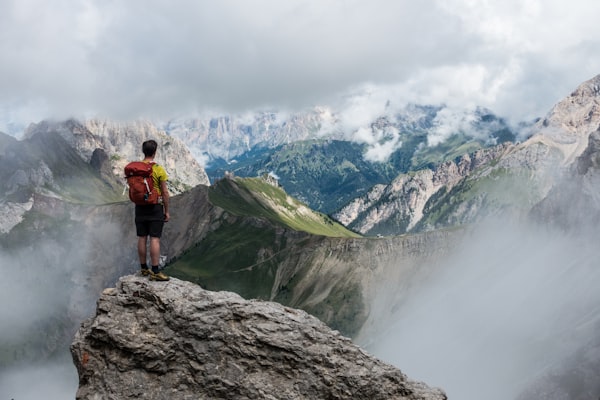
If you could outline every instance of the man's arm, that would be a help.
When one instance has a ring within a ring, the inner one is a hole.
[[[169,203],[170,199],[169,192],[168,190],[166,181],[162,180],[164,181],[161,181],[161,191],[164,209],[165,219],[163,221],[168,222],[170,218],[169,209]]]

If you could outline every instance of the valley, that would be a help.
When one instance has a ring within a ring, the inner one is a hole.
[[[383,134],[381,143],[402,143],[383,163],[365,159],[374,145],[300,135],[303,140],[251,148],[249,153],[240,152],[208,173],[187,148],[195,148],[149,124],[121,125],[98,121],[39,124],[21,141],[0,135],[0,166],[7,178],[2,184],[2,213],[20,212],[2,227],[0,237],[1,261],[15,282],[3,281],[2,294],[20,306],[1,314],[13,327],[0,340],[0,370],[63,358],[78,324],[93,312],[98,295],[122,276],[137,272],[132,206],[124,197],[119,172],[125,160],[135,157],[136,151],[124,143],[136,143],[151,134],[164,140],[164,163],[173,174],[172,220],[167,224],[161,245],[166,273],[213,291],[233,291],[249,299],[269,300],[306,311],[376,355],[436,386],[446,387],[456,398],[474,398],[484,390],[496,392],[498,400],[541,391],[556,373],[566,382],[555,391],[568,391],[573,399],[585,390],[570,389],[572,368],[562,368],[580,362],[587,366],[574,380],[593,392],[598,362],[582,356],[598,349],[595,328],[600,319],[594,287],[599,278],[593,263],[598,255],[592,239],[598,232],[598,131],[600,112],[596,79],[585,82],[537,123],[523,143],[501,127],[485,140],[459,132],[425,151],[425,137],[397,130],[401,120],[376,120],[370,128]],[[458,364],[467,376],[450,373]],[[318,132],[317,118],[306,132]],[[474,379],[483,386],[467,385]],[[517,363],[521,368],[507,373]]]

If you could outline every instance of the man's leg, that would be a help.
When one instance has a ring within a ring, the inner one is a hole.
[[[141,265],[142,265],[146,264],[147,258],[147,236],[139,236],[138,239],[138,245],[137,245],[139,260]]]
[[[160,251],[160,238],[150,236],[150,254],[152,266],[152,272],[150,276],[150,280],[168,281],[169,277],[162,272],[159,271]]]
[[[150,237],[150,251],[151,265],[154,267],[159,265],[160,257],[160,238],[156,237]]]
[[[139,261],[140,261],[141,272],[142,276],[146,276],[150,274],[150,270],[147,264],[147,236],[138,236],[138,243],[137,245]]]
[[[159,271],[160,253],[160,238],[162,234],[162,230],[164,225],[164,219],[151,221],[149,234],[150,238],[150,256],[151,260],[152,272],[150,275],[150,280],[168,281],[169,277],[162,272]],[[162,218],[162,211],[161,216]]]

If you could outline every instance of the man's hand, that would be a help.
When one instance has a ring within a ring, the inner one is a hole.
[[[168,190],[166,180],[165,182],[164,180],[160,182],[161,188],[161,192],[163,201],[164,213],[164,222],[168,222],[170,218],[169,209],[170,195]]]

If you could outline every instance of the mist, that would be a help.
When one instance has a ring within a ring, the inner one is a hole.
[[[43,363],[33,366],[12,369],[8,371],[4,372],[0,376],[0,399],[27,400],[37,400],[41,399],[56,400],[74,399],[78,386],[78,379],[77,372],[72,362],[67,359],[54,361],[50,363]]]
[[[529,224],[500,221],[489,221],[471,229],[460,246],[439,265],[422,267],[430,272],[429,277],[404,300],[393,302],[381,300],[393,298],[394,287],[381,288],[374,313],[391,313],[391,318],[378,324],[362,345],[374,355],[398,367],[411,378],[445,390],[449,398],[465,400],[476,399],[504,400],[513,399],[546,373],[559,369],[564,361],[595,339],[600,321],[600,269],[597,264],[600,254],[596,239],[598,232],[570,233]]]
[[[87,209],[84,220],[79,219],[73,210],[68,221],[58,218],[49,223],[47,217],[29,217],[35,231],[17,226],[12,234],[0,236],[0,274],[4,277],[0,282],[0,319],[2,326],[0,333],[0,399],[31,400],[45,399],[58,400],[74,398],[78,387],[78,377],[69,349],[74,334],[80,323],[93,315],[96,301],[102,289],[128,266],[122,254],[130,248],[134,252],[133,236],[129,247],[123,238],[123,228],[101,212]],[[115,259],[121,260],[121,266]]]
[[[71,282],[69,270],[76,264],[69,262],[59,263],[63,256],[56,243],[49,240],[33,248],[25,248],[12,254],[0,253],[0,272],[5,278],[0,283],[0,300],[5,306],[0,309],[0,320],[2,320],[2,330],[0,334],[0,345],[7,349],[5,355],[13,359],[0,369],[0,399],[32,400],[43,398],[53,400],[74,398],[78,383],[77,372],[69,356],[67,343],[71,338],[60,337],[66,333],[63,327],[67,324],[71,291],[70,286]],[[78,262],[84,261],[76,253],[63,259]],[[81,247],[74,246],[77,253],[85,250]]]

